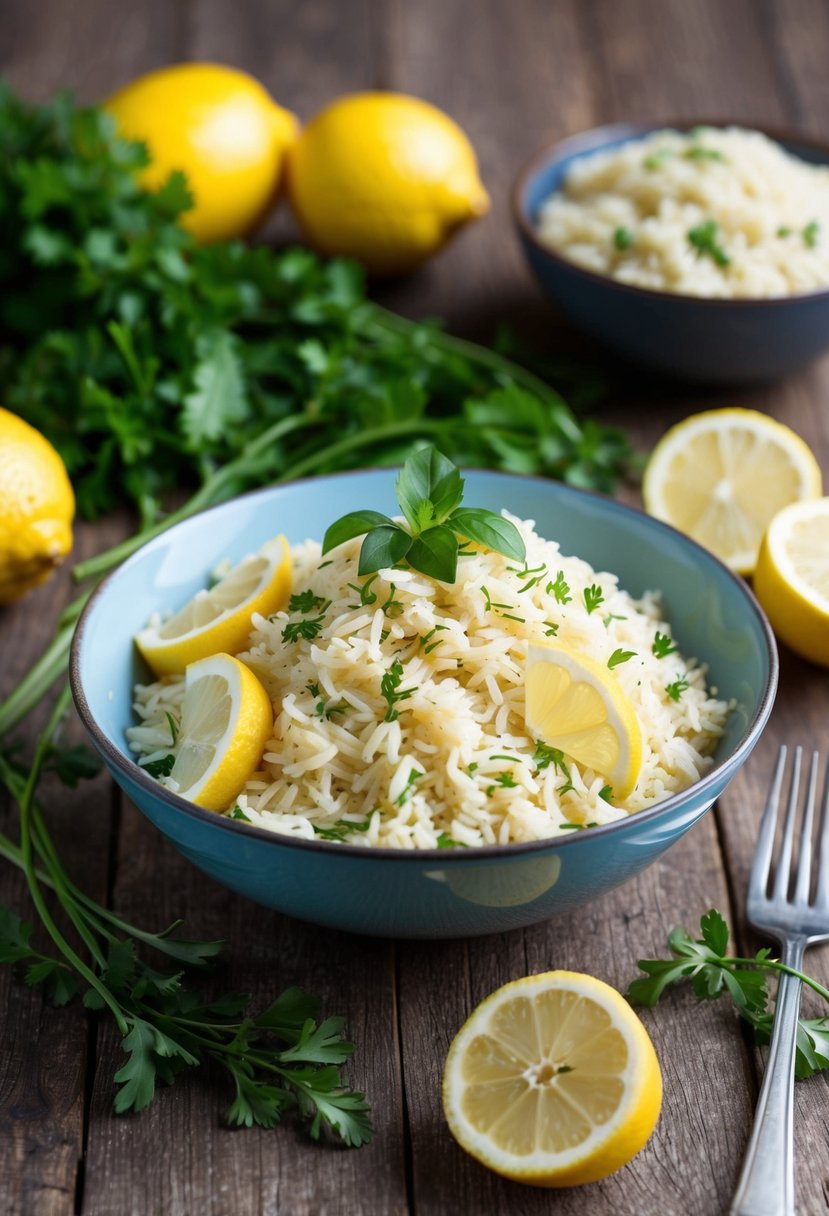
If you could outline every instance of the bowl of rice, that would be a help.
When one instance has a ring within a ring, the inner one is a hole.
[[[188,859],[225,886],[287,914],[354,932],[398,937],[451,937],[505,931],[569,911],[642,871],[703,815],[752,750],[772,707],[777,677],[776,651],[768,624],[745,584],[701,548],[663,523],[605,497],[541,479],[473,470],[465,473],[465,502],[507,515],[524,538],[523,563],[479,547],[462,558],[452,585],[408,569],[380,570],[371,581],[358,575],[359,540],[322,555],[319,541],[344,506],[393,513],[395,473],[374,469],[297,482],[247,495],[180,524],[148,543],[102,583],[83,612],[73,643],[70,678],[81,719],[116,781],[138,807]],[[275,726],[260,766],[225,813],[203,810],[148,774],[143,765],[169,743],[168,717],[181,713],[182,678],[154,680],[132,642],[156,612],[174,613],[206,584],[211,570],[254,554],[279,531],[290,543],[295,597],[272,617],[252,616],[247,644],[238,656],[265,686],[275,710]],[[634,710],[641,737],[641,766],[634,788],[615,798],[600,775],[543,746],[525,721],[525,673],[531,648],[555,644],[585,655],[602,667]]]
[[[676,124],[613,124],[578,134],[540,153],[518,178],[513,197],[515,221],[528,262],[545,291],[571,320],[620,354],[685,379],[719,384],[778,379],[807,365],[829,348],[829,148],[803,139],[736,126],[685,122]]]

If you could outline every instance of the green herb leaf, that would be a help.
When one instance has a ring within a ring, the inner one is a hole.
[[[250,410],[235,337],[224,329],[216,332],[206,331],[196,342],[197,361],[193,373],[193,389],[183,398],[182,427],[189,442],[196,450],[206,442],[220,438],[226,431],[246,421]]]
[[[688,241],[700,256],[709,256],[719,267],[724,268],[730,265],[731,260],[724,248],[718,242],[718,236],[719,226],[715,220],[709,220],[689,230],[687,234]]]
[[[616,648],[610,657],[607,662],[607,666],[611,670],[620,665],[627,662],[636,655],[636,652],[624,650],[620,648]]]
[[[588,614],[591,614],[604,600],[603,589],[598,585],[594,584],[584,590],[583,595],[585,606]]]
[[[461,502],[464,483],[456,466],[434,447],[430,445],[416,451],[407,459],[397,479],[395,488],[398,501],[414,535],[436,523],[442,523]]]
[[[634,234],[630,229],[623,226],[620,226],[615,229],[613,237],[614,247],[620,251],[625,251],[633,245],[635,240]]]
[[[820,229],[820,224],[816,221],[812,221],[803,228],[803,240],[806,247],[812,249],[818,245]]]
[[[677,648],[668,634],[661,634],[657,629],[652,645],[652,652],[656,658],[663,658],[672,653],[676,652]]]
[[[344,543],[358,536],[364,535],[377,526],[394,526],[390,518],[372,510],[361,510],[346,514],[328,527],[324,535],[321,552],[324,554]]]
[[[361,548],[358,569],[360,575],[375,573],[380,570],[392,567],[409,554],[414,543],[411,536],[397,525],[392,523],[387,525],[383,524],[375,527],[367,534]]]
[[[457,508],[448,518],[447,525],[462,536],[489,549],[512,559],[523,561],[526,555],[526,548],[521,534],[512,522],[493,512],[479,508]]]
[[[441,525],[426,530],[410,541],[406,556],[411,568],[440,581],[452,584],[455,580],[457,571],[458,549],[457,538],[449,526]]]

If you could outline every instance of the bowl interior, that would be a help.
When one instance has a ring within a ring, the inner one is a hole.
[[[559,541],[563,552],[587,559],[596,570],[617,573],[622,586],[636,596],[651,588],[662,590],[666,615],[682,650],[709,663],[709,678],[720,694],[737,702],[715,755],[722,764],[744,743],[759,715],[766,711],[777,663],[769,627],[744,584],[709,554],[667,526],[604,497],[543,480],[481,471],[466,472],[467,502],[535,520],[540,534]],[[132,637],[156,611],[176,610],[206,583],[208,572],[226,557],[234,563],[282,530],[292,544],[321,536],[328,525],[346,511],[364,507],[395,514],[394,470],[373,470],[310,480],[249,494],[188,521],[149,543],[105,581],[86,609],[73,646],[74,688],[82,713],[93,720],[122,763],[130,756],[123,733],[132,722],[132,685],[150,674],[133,649]]]

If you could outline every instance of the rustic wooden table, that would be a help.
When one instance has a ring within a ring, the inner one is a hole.
[[[457,942],[397,943],[349,937],[289,920],[218,888],[178,857],[104,777],[74,794],[56,788],[47,799],[51,823],[70,868],[91,891],[140,923],[156,926],[182,914],[192,934],[227,938],[231,986],[263,1001],[287,985],[300,984],[321,995],[325,1009],[343,1014],[359,1049],[348,1078],[371,1096],[378,1130],[373,1145],[355,1152],[315,1145],[293,1130],[232,1132],[222,1125],[223,1083],[209,1075],[180,1082],[138,1117],[118,1118],[112,1112],[112,1077],[120,1052],[111,1025],[74,1008],[56,1011],[0,969],[3,1020],[0,1071],[0,1210],[30,1216],[190,1216],[442,1213],[708,1216],[727,1211],[751,1123],[761,1065],[728,1009],[678,993],[645,1019],[661,1058],[666,1084],[662,1119],[645,1151],[617,1175],[581,1190],[549,1194],[500,1181],[462,1154],[440,1115],[439,1079],[449,1041],[476,1001],[509,979],[556,966],[587,970],[622,988],[634,974],[636,958],[661,948],[668,928],[679,922],[691,927],[712,903],[727,913],[744,948],[743,895],[764,790],[779,741],[827,745],[827,675],[783,653],[780,694],[763,741],[715,811],[645,875],[571,917],[499,937]],[[35,100],[67,86],[91,101],[148,68],[187,58],[222,60],[254,72],[279,100],[306,118],[336,93],[373,86],[411,91],[449,110],[472,135],[494,203],[491,215],[421,274],[383,291],[384,301],[411,315],[442,314],[456,331],[487,338],[502,318],[541,338],[547,347],[601,357],[566,328],[530,283],[513,234],[507,201],[513,176],[536,147],[604,120],[718,116],[824,135],[829,119],[829,7],[821,0],[514,0],[508,7],[499,0],[147,0],[116,7],[107,0],[0,0],[0,68],[14,87]],[[603,415],[627,427],[644,448],[687,412],[721,404],[755,405],[792,426],[810,442],[829,478],[829,359],[779,386],[719,394],[672,386],[606,363],[612,393]],[[798,1212],[818,1216],[829,1198],[826,1079],[818,1076],[796,1089]],[[70,590],[65,577],[0,616],[2,692],[12,688],[41,646]],[[78,529],[77,554],[95,553],[127,526],[122,522]],[[21,878],[0,870],[0,902],[28,909]],[[829,951],[814,950],[808,964],[825,983],[829,978]]]

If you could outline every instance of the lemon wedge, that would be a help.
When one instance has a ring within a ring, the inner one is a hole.
[[[183,797],[208,810],[223,811],[234,801],[260,762],[274,725],[273,709],[267,693],[253,673],[236,658],[226,654],[217,654],[190,664],[185,672],[185,689],[180,726],[175,749],[175,760],[167,784]]]
[[[763,539],[754,576],[754,590],[778,637],[794,651],[807,659],[829,667],[829,497],[791,504],[775,515]]]
[[[642,765],[642,733],[636,713],[613,673],[599,663],[560,644],[536,643],[529,646],[525,674],[525,721],[528,731],[535,739],[560,750],[582,767],[590,769],[607,779],[615,802],[624,800],[635,786]]]
[[[450,1046],[443,1077],[443,1106],[450,1130],[462,1147],[485,1166],[508,1178],[539,1186],[557,1187],[577,1185],[601,1179],[627,1163],[644,1146],[657,1122],[662,1098],[661,1072],[654,1048],[642,1023],[618,991],[591,976],[567,971],[553,971],[507,983],[478,1005]]]
[[[679,529],[710,550],[737,573],[750,574],[754,569],[762,535],[775,513],[791,502],[821,496],[822,478],[819,465],[808,446],[794,431],[759,411],[729,408],[695,414],[670,429],[654,448],[644,472],[642,489],[646,511]]]
[[[267,616],[281,609],[288,599],[292,578],[292,561],[289,546],[284,536],[280,535],[263,546],[259,553],[245,558],[209,590],[201,590],[178,612],[164,623],[146,627],[135,636],[136,645],[156,676],[182,673],[191,662],[222,652],[234,654],[245,646],[251,627],[251,617],[254,612]]]

